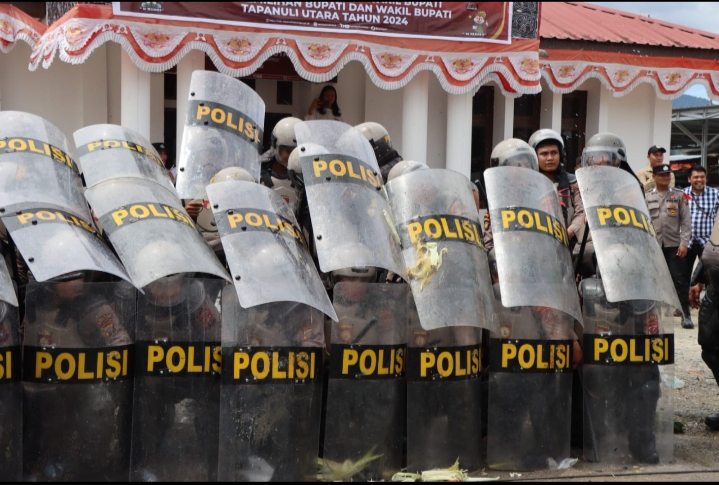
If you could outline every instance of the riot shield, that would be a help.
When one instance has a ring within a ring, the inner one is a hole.
[[[220,411],[219,481],[314,481],[317,477],[317,455],[319,440],[322,397],[322,378],[324,341],[323,330],[324,315],[317,310],[300,303],[290,302],[261,305],[245,310],[239,304],[236,292],[229,285],[223,292],[222,353],[223,372]]]
[[[459,459],[459,468],[474,471],[481,469],[481,378],[481,331],[475,327],[455,327],[426,330],[421,326],[413,298],[409,295],[409,325],[407,331],[407,472],[414,473],[439,468],[449,468]]]
[[[331,333],[330,365],[324,431],[324,452],[321,478],[326,481],[390,480],[393,474],[401,470],[406,420],[406,389],[405,384],[407,301],[408,289],[407,284],[385,284],[342,282],[334,286],[334,305],[340,322],[332,322]]]
[[[501,302],[506,307],[535,306],[550,307],[568,314],[581,323],[582,319],[568,239],[556,190],[550,180],[538,172],[520,167],[495,167],[484,172],[501,292]]]
[[[4,301],[0,301],[0,451],[0,476],[5,482],[22,481],[22,416],[21,349],[18,320],[18,309],[11,306]]]
[[[113,178],[138,178],[155,182],[174,193],[175,191],[173,184],[158,153],[146,138],[133,131],[118,125],[103,124],[89,126],[74,132],[74,139],[77,146],[86,186],[91,187]]]
[[[96,231],[93,225],[65,212],[57,210],[29,210],[18,214],[5,216],[2,220],[36,281],[46,281],[58,276],[83,270],[104,272],[131,281],[121,264]]]
[[[205,189],[214,175],[222,169],[230,167],[240,167],[245,169],[258,181],[260,173],[260,151],[262,147],[265,105],[260,96],[252,89],[240,81],[219,73],[207,71],[194,71],[192,75],[178,168],[177,185],[178,192],[183,199],[205,199]]]
[[[0,301],[6,302],[15,307],[18,307],[18,302],[15,288],[6,263],[5,257],[0,254]]]
[[[664,257],[656,237],[644,196],[635,178],[625,171],[613,167],[593,166],[580,169],[576,174],[583,201],[607,300],[611,302],[630,300],[649,300],[660,301],[679,309],[681,306]]]
[[[298,144],[320,145],[324,154],[314,154],[300,159],[320,267],[323,272],[358,266],[373,266],[387,269],[403,276],[406,274],[402,260],[400,243],[391,218],[391,213],[372,148],[367,139],[351,126],[335,121],[311,121],[298,123],[295,127]],[[308,148],[300,146],[301,151]]]
[[[570,456],[571,403],[572,389],[572,348],[575,337],[573,330],[574,321],[570,315],[547,307],[503,307],[499,293],[499,285],[495,285],[499,323],[499,334],[492,334],[490,339],[487,462],[490,468],[505,470],[529,470],[553,468]]]
[[[217,463],[221,359],[221,294],[225,281],[172,276],[158,280],[144,288],[145,294],[138,297],[138,317],[136,355],[136,371],[132,431],[131,481],[215,481],[217,476]]]
[[[162,277],[173,274],[192,272],[211,274],[230,280],[224,269],[210,248],[196,229],[192,220],[174,194],[153,182],[137,179],[113,179],[87,190],[86,196],[135,286],[141,288]]]
[[[468,180],[461,174],[448,170],[425,170],[411,173],[389,182],[386,187],[392,211],[402,243],[402,253],[422,326],[426,331],[449,326],[470,326],[494,329],[493,291],[487,258],[483,247],[479,216]]]
[[[54,283],[30,283],[27,288],[24,333],[23,384],[24,397],[23,442],[23,472],[25,481],[126,481],[128,476],[129,465],[133,380],[134,321],[122,320],[123,315],[134,315],[135,293],[127,283],[84,283],[81,279]]]
[[[0,216],[34,208],[60,209],[89,222],[93,221],[83,196],[83,189],[78,166],[75,160],[74,150],[62,132],[56,127],[44,119],[32,114],[12,111],[2,111],[0,115]]]
[[[592,279],[583,281],[596,283],[597,292],[583,291],[585,320],[583,377],[584,393],[584,455],[587,460],[613,464],[668,463],[673,460],[673,403],[674,363],[673,306],[654,301],[638,300],[610,303],[601,290],[601,280]]]
[[[235,279],[236,290],[243,308],[279,301],[293,301],[314,307],[336,320],[336,315],[308,251],[304,243],[302,233],[292,212],[277,192],[255,183],[239,181],[229,181],[208,186],[207,191],[218,226],[229,267]]]

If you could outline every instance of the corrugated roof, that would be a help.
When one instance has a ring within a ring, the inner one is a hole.
[[[540,33],[541,38],[645,45],[654,46],[704,49],[719,49],[719,35],[610,8],[583,3],[559,2],[542,2]]]

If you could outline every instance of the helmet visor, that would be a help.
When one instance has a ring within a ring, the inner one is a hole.
[[[622,157],[616,148],[606,147],[590,147],[584,149],[582,156],[582,166],[610,166],[619,167],[622,159]]]

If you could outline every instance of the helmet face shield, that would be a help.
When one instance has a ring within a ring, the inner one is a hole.
[[[535,159],[529,154],[525,153],[520,153],[513,156],[508,157],[499,164],[499,166],[511,166],[531,169],[536,170],[537,163]]]
[[[608,166],[619,167],[622,159],[616,148],[604,147],[589,147],[584,149],[582,156],[582,166]]]

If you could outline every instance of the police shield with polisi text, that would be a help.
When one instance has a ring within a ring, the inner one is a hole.
[[[4,450],[0,455],[0,475],[6,481],[22,481],[22,397],[21,342],[19,330],[19,318],[17,305],[13,306],[3,299],[0,303],[0,450]]]
[[[356,266],[369,266],[383,268],[404,276],[405,272],[399,239],[396,235],[386,194],[372,148],[366,138],[351,126],[335,121],[321,120],[297,123],[295,128],[300,156],[301,173],[311,220],[314,240],[321,270],[326,273],[336,270]]]
[[[612,147],[607,147],[601,157],[587,153],[582,168],[576,173],[584,203],[597,261],[597,276],[582,281],[580,285],[585,320],[583,373],[585,402],[584,448],[587,459],[609,463],[654,463],[671,461],[673,454],[673,423],[672,386],[664,384],[674,380],[674,354],[673,319],[664,315],[681,307],[667,266],[655,234],[644,198],[636,179],[610,162],[612,158]]]
[[[469,326],[493,329],[494,300],[488,263],[482,242],[482,233],[479,218],[468,179],[459,173],[442,169],[414,171],[390,180],[386,187],[396,227],[402,243],[402,251],[410,284],[422,327],[427,330],[451,326]]]
[[[572,351],[576,337],[573,330],[574,320],[582,321],[572,267],[569,243],[557,192],[550,180],[538,172],[538,162],[534,150],[521,140],[511,139],[501,143],[492,151],[492,167],[484,174],[493,233],[498,281],[496,286],[499,331],[492,334],[490,343],[487,458],[489,466],[496,469],[525,470],[551,468],[569,456],[572,374]]]
[[[314,307],[336,320],[336,315],[305,244],[303,235],[292,212],[278,192],[256,183],[236,180],[212,184],[207,187],[208,195],[241,306],[247,308],[262,304],[283,301],[292,301]]]
[[[135,291],[127,282],[105,283],[92,281],[99,273],[77,272],[59,277],[50,282],[42,283],[31,282],[27,288],[24,327],[23,372],[24,410],[23,455],[24,481],[127,481],[129,463],[133,381],[133,346]]]
[[[408,285],[373,283],[377,269],[353,267],[333,272],[333,302],[339,321],[331,324],[330,362],[325,422],[321,478],[326,481],[367,480],[388,480],[402,468],[406,405],[405,377],[407,357],[406,338]]]
[[[222,169],[235,166],[247,169],[255,180],[259,180],[260,172],[260,152],[262,148],[265,105],[261,97],[252,89],[241,81],[219,73],[207,71],[194,71],[192,75],[180,155],[178,165],[177,188],[180,197],[184,199],[205,199],[205,189],[212,177]]]
[[[131,481],[167,481],[174,480],[215,481],[217,476],[217,459],[219,436],[219,410],[221,359],[220,339],[221,335],[221,293],[225,283],[220,279],[204,279],[185,274],[177,274],[156,280],[144,288],[144,294],[138,297],[138,320],[136,342],[136,369],[132,434]]]
[[[219,481],[305,481],[316,478],[322,395],[322,377],[324,345],[323,316],[321,312],[307,305],[290,301],[258,305],[244,310],[240,305],[234,288],[226,287],[223,292],[222,357],[223,368],[220,413]]]

